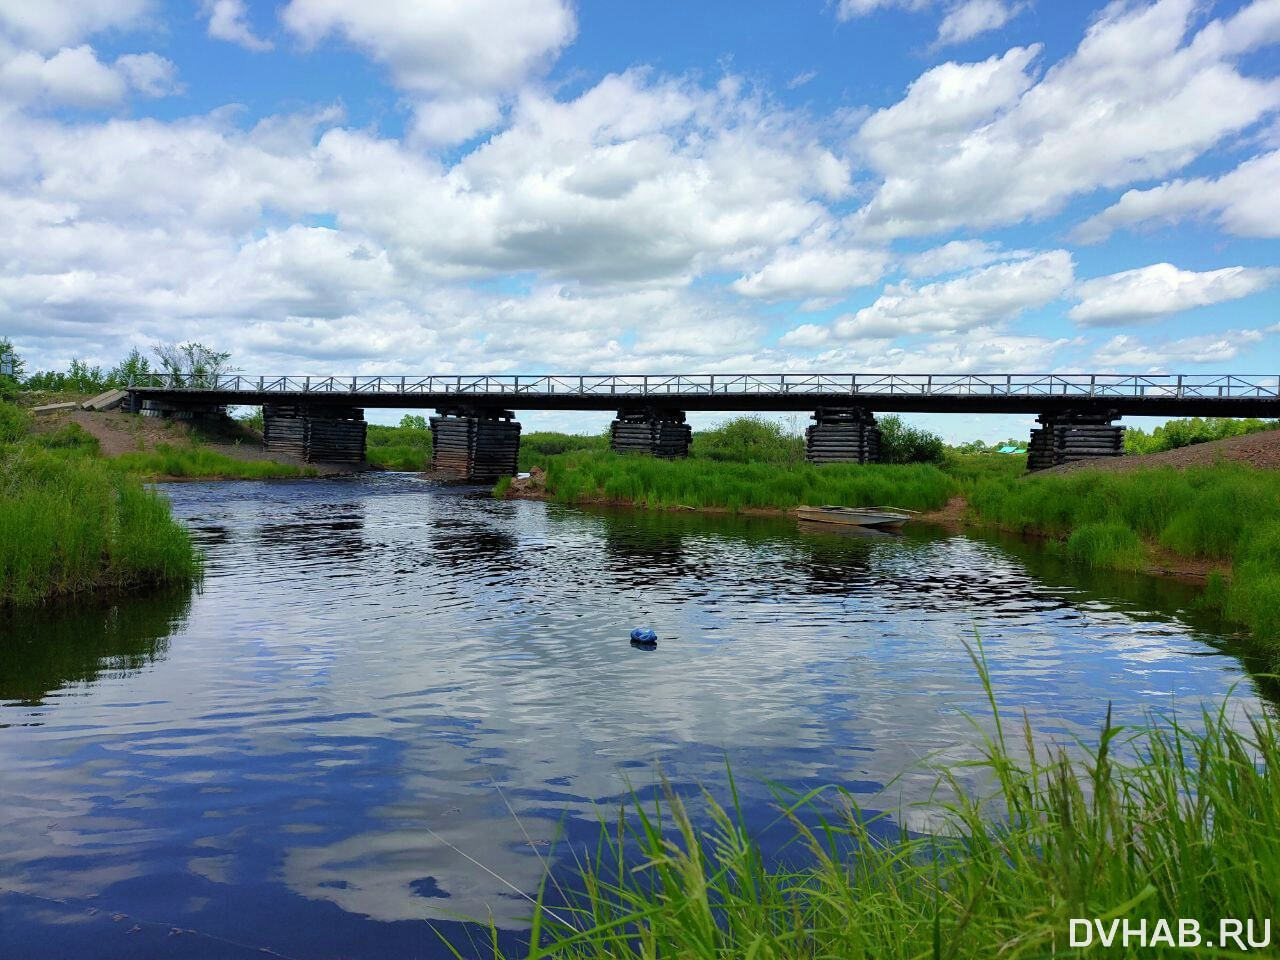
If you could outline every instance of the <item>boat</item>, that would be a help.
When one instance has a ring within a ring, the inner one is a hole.
[[[871,528],[879,530],[890,530],[899,528],[909,520],[912,512],[896,508],[876,507],[860,508],[825,505],[827,506],[799,506],[796,510],[797,518],[802,521]]]

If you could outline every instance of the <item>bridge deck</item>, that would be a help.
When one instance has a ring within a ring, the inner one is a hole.
[[[304,402],[313,406],[337,405],[373,408],[438,408],[463,404],[517,409],[580,410],[614,410],[627,405],[648,405],[692,411],[809,411],[818,406],[864,405],[878,412],[1043,413],[1061,410],[1115,410],[1122,415],[1280,416],[1280,375],[1082,374],[785,374],[648,375],[378,376],[339,377],[151,374],[136,380],[129,388],[142,398],[176,402],[250,405]]]

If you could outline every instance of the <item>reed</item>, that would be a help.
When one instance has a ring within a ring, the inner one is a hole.
[[[172,519],[167,500],[103,460],[44,448],[32,443],[8,444],[0,452],[0,547],[0,605],[26,606],[57,598],[105,590],[127,590],[151,584],[191,582],[200,575],[201,561],[186,530]]]
[[[1139,569],[1156,549],[1231,565],[1231,581],[1220,580],[1206,595],[1232,621],[1246,625],[1254,636],[1280,651],[1280,543],[1280,473],[1228,462],[1178,471],[1170,468],[1127,471],[1082,470],[1034,477],[1015,483],[989,479],[976,481],[968,501],[977,519],[1014,531],[1036,533],[1065,540],[1068,552],[1095,567]]]
[[[406,416],[399,427],[370,424],[367,429],[366,459],[371,466],[387,470],[421,472],[429,467],[432,456],[432,435],[425,418]]]
[[[917,510],[932,510],[945,505],[954,488],[953,480],[933,465],[833,465],[817,467],[807,463],[743,463],[702,459],[667,461],[643,456],[581,451],[547,460],[547,491],[557,501],[567,503],[598,501],[624,502],[652,508],[786,509],[805,503],[859,506],[890,504]]]
[[[1268,714],[1238,719],[1226,705],[1184,715],[1152,715],[1135,728],[1116,727],[1107,714],[1093,742],[1044,747],[1028,724],[1006,731],[983,664],[977,660],[992,703],[977,757],[948,766],[940,757],[929,764],[936,781],[920,817],[937,826],[924,835],[902,828],[911,807],[894,817],[868,809],[841,787],[826,787],[798,797],[778,793],[778,822],[788,825],[790,839],[781,856],[767,855],[748,828],[732,781],[724,804],[706,792],[693,810],[669,787],[647,802],[635,796],[618,817],[602,823],[597,843],[567,876],[543,885],[533,916],[528,957],[573,960],[760,957],[902,960],[1082,955],[1168,957],[1236,955],[1228,950],[1191,951],[1162,947],[1078,951],[1068,946],[1072,918],[1143,922],[1151,933],[1160,919],[1195,918],[1215,940],[1220,918],[1275,918],[1280,882],[1280,749],[1275,722]],[[965,789],[960,779],[992,786]]]

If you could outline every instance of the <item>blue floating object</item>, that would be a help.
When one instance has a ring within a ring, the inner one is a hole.
[[[632,629],[630,637],[633,643],[645,645],[656,645],[658,639],[656,634],[652,629],[643,627]]]

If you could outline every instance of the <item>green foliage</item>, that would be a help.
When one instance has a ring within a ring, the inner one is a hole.
[[[424,471],[429,464],[432,456],[432,437],[427,418],[421,416],[405,415],[398,427],[369,424],[367,431],[367,460],[372,465],[384,469],[402,471]]]
[[[198,342],[189,342],[182,344],[158,344],[152,349],[159,362],[161,371],[168,374],[199,379],[212,379],[231,370],[229,365],[230,353],[215,350]]]
[[[124,360],[111,369],[107,376],[107,385],[111,388],[124,388],[128,386],[135,380],[143,377],[151,372],[151,363],[137,348],[133,348]]]
[[[90,394],[102,392],[112,386],[99,365],[91,366],[79,359],[73,358],[67,372],[41,371],[26,378],[23,384],[24,389],[63,393]]]
[[[519,470],[526,471],[535,465],[545,466],[549,457],[557,456],[573,451],[583,450],[606,451],[609,445],[608,434],[590,435],[579,435],[548,431],[525,433],[521,438],[520,447]]]
[[[902,464],[909,463],[941,463],[945,455],[945,445],[940,437],[923,429],[908,425],[898,415],[890,415],[877,418],[881,434],[881,462]]]
[[[739,510],[746,508],[791,508],[801,504],[831,504],[860,506],[892,504],[910,509],[929,510],[943,506],[955,488],[953,480],[933,465],[831,465],[819,467],[803,462],[791,464],[743,463],[697,459],[670,461],[636,455],[620,455],[609,452],[579,451],[550,459],[547,465],[547,490],[554,499],[568,503],[597,500],[621,501],[654,508],[691,507]]]
[[[1081,470],[1060,474],[1035,476],[1013,483],[998,479],[976,480],[968,501],[977,517],[1010,530],[1039,533],[1067,540],[1068,552],[1093,565],[1130,569],[1140,565],[1137,552],[1143,543],[1154,543],[1181,555],[1231,562],[1230,584],[1216,588],[1217,601],[1228,618],[1248,626],[1256,638],[1280,648],[1280,577],[1280,483],[1280,473],[1225,463],[1179,471],[1168,468],[1121,472]]]
[[[151,451],[125,453],[114,458],[111,462],[126,472],[148,478],[166,477],[173,478],[208,478],[269,479],[317,475],[314,468],[281,464],[271,461],[236,459],[209,449],[197,447],[183,447],[161,444]]]
[[[805,460],[805,443],[803,437],[786,432],[777,422],[757,417],[740,417],[724,421],[713,429],[693,432],[690,454],[694,457],[727,462],[795,464]]]
[[[43,449],[36,443],[9,443],[0,450],[0,547],[0,604],[29,605],[56,598],[105,589],[130,589],[149,584],[191,581],[200,574],[200,560],[185,529],[171,518],[167,501],[104,461],[75,454],[75,449]]]
[[[1073,530],[1066,542],[1066,555],[1091,567],[1127,570],[1137,570],[1142,568],[1146,561],[1146,552],[1138,535],[1130,528],[1119,522],[1095,521],[1081,525]]]
[[[1211,418],[1197,418],[1172,420],[1148,433],[1138,428],[1128,428],[1125,433],[1125,450],[1131,454],[1150,454],[1231,437],[1280,428],[1280,421],[1255,419]]]
[[[27,437],[30,427],[30,417],[26,412],[12,403],[0,401],[0,446],[15,443]]]
[[[25,370],[25,364],[22,358],[17,352],[11,340],[7,337],[0,337],[0,357],[8,356],[12,364],[12,372],[7,374],[0,374],[0,380],[22,381]]]
[[[33,436],[30,442],[46,449],[66,451],[85,456],[93,456],[99,452],[100,445],[98,439],[76,423],[66,423],[54,431]]]
[[[262,407],[252,407],[249,413],[240,415],[236,418],[239,423],[261,435],[264,428],[264,416]]]
[[[1007,738],[985,668],[979,661],[993,709],[975,759],[958,761],[967,779],[992,786],[986,795],[968,788],[942,759],[927,762],[936,786],[911,819],[932,825],[929,834],[911,833],[836,786],[797,796],[779,793],[774,833],[785,828],[790,838],[783,857],[769,857],[749,832],[732,779],[729,807],[703,794],[705,828],[697,825],[684,800],[667,786],[652,802],[635,796],[619,817],[601,824],[598,843],[579,863],[578,875],[561,884],[568,905],[545,906],[545,891],[539,892],[528,957],[562,960],[650,960],[658,957],[888,960],[1025,958],[1067,955],[1067,946],[1072,917],[1145,921],[1149,933],[1160,918],[1195,918],[1215,932],[1220,918],[1272,917],[1280,871],[1280,733],[1269,713],[1239,721],[1226,709],[1205,709],[1191,720],[1154,714],[1135,728],[1113,727],[1109,714],[1093,744],[1045,748],[1025,720],[1021,737]],[[1189,951],[1155,946],[1136,952],[1116,946],[1116,956],[1184,957]],[[896,792],[872,803],[893,810]]]

